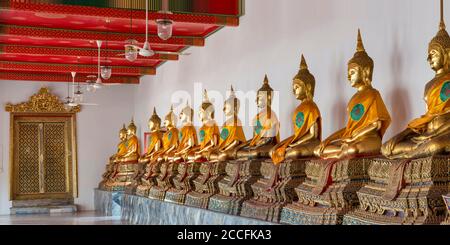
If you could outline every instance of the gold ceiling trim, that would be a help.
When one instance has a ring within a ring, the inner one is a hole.
[[[51,93],[48,88],[42,87],[38,92],[30,97],[28,101],[14,105],[14,104],[9,103],[5,106],[5,110],[8,112],[46,113],[76,113],[80,112],[81,108],[80,106],[73,107],[69,110],[66,109],[63,102],[59,98],[59,97]]]

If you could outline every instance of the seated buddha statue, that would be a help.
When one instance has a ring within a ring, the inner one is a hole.
[[[126,150],[125,144],[127,139],[127,130],[124,123],[122,128],[119,132],[119,136],[120,142],[117,146],[117,150],[116,154],[112,155],[109,159],[110,159],[110,163],[114,162],[116,159],[124,154],[125,154]]]
[[[199,130],[199,140],[200,142],[199,149],[188,156],[189,161],[203,162],[206,161],[210,154],[210,152],[216,148],[219,142],[219,129],[215,120],[214,119],[214,115],[215,111],[214,106],[210,101],[207,94],[207,90],[204,90],[203,101],[200,107],[199,112],[199,116],[203,126]]]
[[[122,155],[117,157],[117,162],[122,162],[126,163],[133,162],[137,162],[140,156],[140,150],[138,137],[136,135],[136,131],[137,129],[134,123],[134,122],[133,118],[131,122],[127,128],[127,139],[125,143],[125,153]]]
[[[268,79],[266,74],[263,82],[263,86],[257,91],[257,96],[256,101],[258,109],[258,113],[254,118],[252,123],[253,127],[253,138],[245,143],[237,152],[237,159],[253,159],[270,157],[269,153],[273,146],[279,142],[279,122],[275,113],[271,108],[273,89],[270,87]]]
[[[156,114],[156,110],[154,107],[153,113],[148,122],[148,127],[150,131],[148,138],[148,143],[146,153],[139,158],[139,163],[146,164],[146,166],[142,177],[145,179],[150,179],[152,172],[152,164],[149,164],[155,155],[162,147],[162,138],[161,125],[161,121],[160,117]],[[137,176],[138,178],[141,176]]]
[[[270,153],[273,162],[275,166],[275,170],[274,179],[271,180],[272,188],[275,184],[278,177],[279,165],[281,163],[286,159],[296,159],[314,156],[314,149],[320,144],[321,134],[321,117],[319,109],[313,100],[315,85],[315,78],[309,71],[303,55],[301,55],[300,69],[296,76],[293,78],[292,87],[296,99],[301,101],[300,105],[295,110],[292,117],[294,128],[294,134],[273,147]]]
[[[435,73],[435,77],[426,84],[424,92],[424,99],[427,106],[427,110],[425,114],[419,118],[412,120],[408,125],[406,129],[385,143],[382,147],[382,152],[385,157],[392,159],[399,159],[404,158],[409,159],[414,158],[418,158],[440,154],[450,153],[450,60],[450,38],[444,23],[442,16],[439,29],[435,37],[430,42],[428,48],[428,62],[431,68]]]
[[[218,147],[210,153],[209,160],[213,162],[222,161],[232,160],[236,158],[236,151],[242,144],[246,143],[246,140],[241,121],[239,120],[238,116],[240,105],[240,101],[236,96],[233,88],[231,85],[231,92],[229,97],[224,103],[223,111],[226,119],[222,127],[220,134],[220,138]]]
[[[188,156],[194,153],[198,148],[197,144],[198,144],[196,129],[193,125],[193,118],[194,110],[187,104],[181,111],[179,116],[182,124],[182,128],[179,132],[179,144],[176,150],[169,155],[167,159],[171,162],[184,162],[188,160]]]
[[[330,158],[341,159],[346,157],[378,154],[380,152],[382,137],[390,123],[391,119],[380,94],[376,89],[372,87],[373,60],[369,57],[364,48],[361,37],[360,31],[358,29],[358,35],[356,52],[353,57],[348,63],[348,78],[350,85],[357,90],[347,105],[348,119],[347,125],[344,129],[339,130],[320,143],[315,150],[315,155],[326,159]]]
[[[169,112],[165,117],[163,124],[163,126],[166,130],[162,137],[162,148],[154,152],[151,158],[150,164],[152,164],[166,160],[168,156],[172,154],[176,150],[178,146],[179,137],[179,132],[176,126],[177,122],[177,118],[173,111],[172,105]]]

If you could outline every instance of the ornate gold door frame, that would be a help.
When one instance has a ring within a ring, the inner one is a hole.
[[[47,88],[42,88],[39,92],[31,97],[29,101],[16,105],[7,104],[6,110],[11,112],[10,117],[10,199],[14,201],[42,199],[58,199],[71,200],[78,195],[77,182],[77,156],[76,133],[76,113],[80,111],[80,107],[74,107],[67,110],[57,96],[50,94]]]

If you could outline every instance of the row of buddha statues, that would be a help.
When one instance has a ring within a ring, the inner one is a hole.
[[[301,102],[293,113],[292,122],[295,134],[280,142],[279,131],[280,124],[275,113],[271,108],[273,92],[266,75],[262,86],[257,92],[257,105],[260,111],[253,120],[253,137],[247,141],[238,117],[239,101],[232,88],[230,97],[224,103],[225,122],[220,131],[214,119],[215,110],[205,91],[203,103],[199,109],[199,116],[203,125],[199,131],[200,144],[193,123],[194,110],[187,104],[181,111],[179,117],[183,126],[179,131],[176,127],[177,119],[172,107],[162,123],[155,110],[149,120],[150,140],[144,155],[140,156],[135,124],[132,122],[127,129],[123,127],[119,135],[121,142],[118,146],[118,152],[110,158],[116,162],[139,160],[146,163],[167,160],[172,161],[203,160],[222,161],[234,159],[271,157],[275,166],[287,159],[316,156],[323,158],[343,158],[353,155],[368,155],[381,153],[388,158],[414,158],[450,152],[450,118],[448,98],[450,97],[450,39],[445,29],[441,28],[430,44],[428,62],[437,75],[425,86],[425,99],[428,110],[423,116],[410,122],[407,128],[382,145],[382,138],[392,119],[379,92],[372,85],[373,60],[366,54],[359,31],[356,52],[348,64],[348,78],[350,85],[357,90],[347,105],[348,118],[346,127],[335,132],[321,142],[321,131],[322,123],[320,111],[314,100],[315,78],[309,71],[305,59],[301,57],[300,69],[293,79],[292,86],[295,97]],[[163,134],[161,127],[166,128]]]
[[[214,164],[230,161],[246,161],[254,159],[263,159],[271,161],[273,174],[268,187],[268,191],[279,183],[278,174],[283,163],[289,160],[314,158],[328,160],[337,160],[378,156],[388,159],[414,159],[438,155],[448,155],[450,148],[450,37],[446,30],[442,19],[438,32],[428,45],[428,62],[436,76],[425,85],[424,98],[427,108],[425,115],[411,121],[405,129],[383,144],[382,139],[391,122],[391,118],[380,93],[372,84],[374,62],[365,49],[358,29],[356,51],[348,63],[348,82],[356,91],[347,104],[347,126],[339,130],[322,140],[322,119],[320,110],[314,101],[315,89],[315,77],[310,73],[305,59],[302,54],[299,70],[292,80],[292,91],[299,104],[292,113],[292,124],[295,134],[281,141],[279,136],[280,123],[275,112],[271,108],[273,91],[265,75],[262,86],[257,92],[257,102],[258,112],[252,121],[253,129],[252,139],[246,139],[239,117],[240,102],[232,88],[229,97],[225,100],[223,110],[226,119],[220,130],[214,118],[215,108],[209,99],[205,90],[202,103],[198,111],[202,123],[198,137],[193,122],[194,110],[187,103],[177,118],[172,107],[162,122],[155,109],[147,124],[150,131],[146,153],[141,155],[134,122],[119,132],[121,141],[118,146],[117,153],[110,158],[111,165],[129,162],[138,162],[146,166],[141,177],[145,180],[159,175],[152,166],[163,163],[177,163],[181,164],[190,162],[207,163],[208,169],[202,181],[206,183],[213,174]],[[240,167],[238,163],[236,173],[230,181],[228,186],[233,186],[239,179]],[[164,179],[171,172],[165,171],[163,176],[157,178]],[[177,129],[177,119],[181,120],[182,127]],[[181,179],[187,176],[186,171]]]

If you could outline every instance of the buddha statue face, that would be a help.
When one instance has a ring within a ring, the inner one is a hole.
[[[160,129],[160,123],[156,122],[150,120],[148,123],[148,127],[151,132],[154,132]]]
[[[232,103],[225,103],[223,109],[223,111],[226,117],[231,117],[235,115],[235,112],[237,115],[238,107],[240,105],[237,105],[236,109],[235,107]]]
[[[261,91],[257,93],[257,95],[256,102],[259,109],[264,109],[271,105],[271,94],[267,92],[263,91]]]
[[[293,92],[296,98],[296,99],[300,100],[304,100],[307,96],[307,91],[308,91],[307,87],[304,82],[298,79],[295,79],[293,85]]]
[[[365,68],[359,65],[355,64],[350,64],[348,68],[348,80],[351,86],[355,88],[358,88],[365,85],[369,85],[371,81],[371,70],[369,66]]]
[[[180,112],[179,119],[181,120],[182,124],[186,124],[192,122],[192,118],[193,110],[191,108],[187,107],[186,107]]]
[[[429,50],[427,59],[431,68],[432,69],[436,72],[444,68],[446,60],[448,60],[448,55],[442,48],[437,45],[432,45]]]
[[[126,140],[127,136],[127,131],[125,130],[121,130],[119,133],[119,137],[121,141],[122,141]]]
[[[128,136],[132,136],[136,134],[136,128],[131,126],[129,126],[127,130],[127,134]]]

